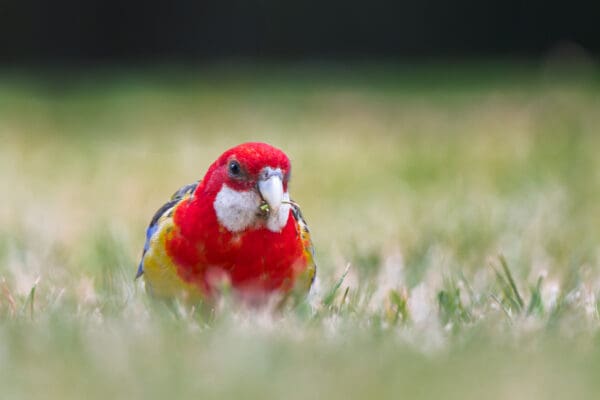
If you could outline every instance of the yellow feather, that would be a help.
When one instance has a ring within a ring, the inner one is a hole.
[[[152,240],[148,250],[144,257],[144,279],[150,292],[154,297],[167,299],[172,298],[177,298],[187,301],[196,301],[202,298],[201,293],[197,286],[186,283],[178,276],[176,267],[172,260],[166,252],[166,240],[172,230],[175,229],[172,216],[164,215],[159,220],[157,231]]]

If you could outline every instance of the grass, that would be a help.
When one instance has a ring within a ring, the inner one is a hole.
[[[68,75],[3,72],[0,77],[0,393],[2,399],[151,398],[398,398],[596,398],[600,366],[600,268],[598,243],[600,236],[600,135],[600,73],[591,67],[572,75],[551,65],[362,66],[301,66],[103,71]],[[150,216],[177,187],[201,177],[209,163],[226,148],[246,140],[265,140],[286,150],[293,162],[292,191],[312,229],[319,266],[319,283],[309,301],[281,315],[240,310],[225,302],[211,317],[171,311],[151,302],[133,278]]]

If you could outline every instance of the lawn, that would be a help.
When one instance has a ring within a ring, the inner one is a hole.
[[[0,399],[241,398],[271,399],[422,398],[467,399],[597,398],[600,386],[600,71],[592,66],[571,69],[549,62],[539,64],[355,65],[288,65],[176,67],[134,69],[0,71]],[[179,187],[202,177],[209,164],[226,148],[248,140],[269,142],[287,151],[293,166],[291,192],[311,226],[320,278],[307,302],[283,313],[241,310],[225,301],[209,316],[168,309],[151,301],[134,278],[147,224],[155,210]]]

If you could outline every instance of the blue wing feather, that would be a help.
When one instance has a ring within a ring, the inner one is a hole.
[[[197,182],[183,186],[173,194],[170,200],[157,210],[152,219],[146,231],[146,238],[141,258],[135,278],[139,278],[144,272],[143,264],[144,262],[144,257],[150,246],[151,241],[155,233],[157,232],[160,220],[163,215],[171,213],[173,208],[184,198],[194,192],[200,181]]]

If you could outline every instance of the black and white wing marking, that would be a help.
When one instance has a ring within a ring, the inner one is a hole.
[[[154,215],[146,231],[146,238],[141,258],[135,278],[139,278],[144,272],[143,265],[144,257],[150,246],[151,240],[157,231],[158,229],[160,219],[164,216],[170,217],[176,205],[186,198],[192,195],[200,181],[183,186],[172,195],[169,201],[159,208]]]

